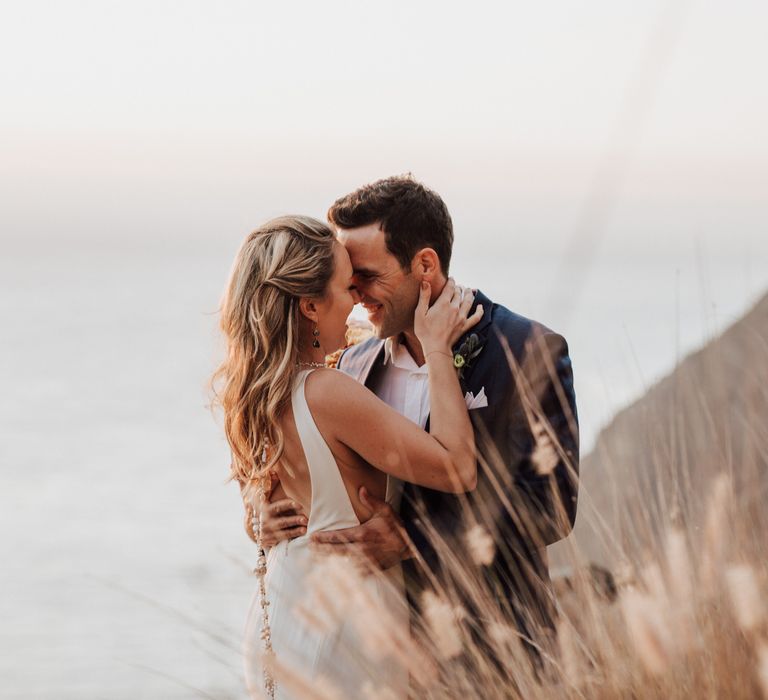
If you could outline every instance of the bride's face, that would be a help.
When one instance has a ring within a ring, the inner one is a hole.
[[[319,340],[324,351],[329,354],[342,347],[346,344],[347,321],[355,304],[359,303],[360,299],[353,281],[353,271],[349,256],[345,248],[340,243],[334,243],[334,258],[335,266],[334,273],[327,287],[325,297],[315,303],[318,315],[317,327],[320,333]]]

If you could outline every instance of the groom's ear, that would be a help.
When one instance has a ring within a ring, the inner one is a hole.
[[[411,268],[411,272],[421,280],[431,282],[440,274],[440,263],[439,258],[435,250],[431,248],[423,248],[416,253],[412,261]]]
[[[299,308],[300,312],[304,317],[313,322],[317,322],[318,316],[315,300],[311,298],[303,297],[299,301]]]

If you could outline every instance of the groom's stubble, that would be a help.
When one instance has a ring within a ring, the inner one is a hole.
[[[390,298],[384,302],[384,310],[379,323],[372,322],[376,337],[383,339],[391,337],[396,337],[403,333],[412,335],[415,310],[419,300],[419,281],[409,272]]]

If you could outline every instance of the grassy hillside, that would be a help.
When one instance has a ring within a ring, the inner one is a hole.
[[[706,508],[715,476],[726,474],[732,485],[739,520],[739,546],[751,552],[762,550],[764,535],[757,526],[765,520],[768,478],[768,294],[743,317],[712,342],[690,356],[635,403],[620,412],[600,434],[593,452],[582,460],[580,502],[576,527],[569,541],[587,559],[613,568],[658,552],[666,526],[672,524],[691,532],[705,526]],[[566,547],[560,545],[551,552],[555,565],[567,562]]]

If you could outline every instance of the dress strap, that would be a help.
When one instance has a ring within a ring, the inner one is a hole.
[[[317,427],[306,400],[305,391],[306,379],[313,370],[301,370],[296,377],[292,398],[293,413],[297,431],[301,442],[309,472],[311,484],[311,506],[307,533],[328,529],[337,529],[356,526],[360,524],[356,515],[334,457],[328,445]]]

